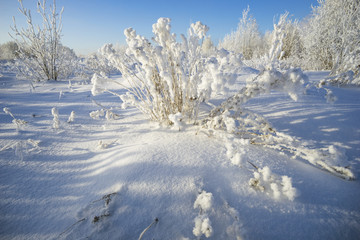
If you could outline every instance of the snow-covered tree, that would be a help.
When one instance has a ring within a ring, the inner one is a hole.
[[[18,0],[20,4],[19,10],[26,19],[27,27],[25,28],[18,29],[14,17],[14,24],[12,28],[14,34],[13,37],[19,47],[19,59],[21,68],[21,72],[29,78],[40,81],[41,80],[58,80],[67,77],[71,64],[68,64],[69,59],[74,59],[75,57],[74,53],[60,44],[62,27],[61,19],[63,8],[57,13],[56,1],[54,0],[52,5],[48,8],[46,0],[40,1],[37,2],[37,11],[42,19],[42,25],[36,25],[33,21],[31,11],[23,6],[22,0]]]
[[[303,44],[301,35],[301,31],[298,20],[292,20],[287,17],[285,20],[285,25],[283,30],[285,34],[283,41],[282,52],[283,50],[283,56],[281,57],[287,61],[296,65],[300,65],[299,61],[302,56],[303,50]],[[281,16],[288,16],[286,12],[285,14]]]
[[[17,54],[18,49],[18,45],[13,41],[12,41],[5,43],[1,45],[0,46],[0,60],[13,60],[17,57],[18,53]]]
[[[218,47],[226,49],[230,51],[234,51],[234,52],[243,54],[245,60],[251,59],[254,57],[258,57],[262,52],[263,47],[263,43],[261,35],[258,29],[258,26],[256,22],[256,19],[249,15],[250,10],[249,5],[246,10],[244,10],[236,31],[231,32],[230,34],[226,35],[222,41],[220,41]]]
[[[308,68],[317,69],[324,69],[331,70],[331,75],[336,75],[340,76],[344,74],[349,77],[348,82],[356,81],[359,82],[360,54],[360,0],[318,0],[319,6],[313,8],[312,16],[305,27],[305,39],[306,55],[309,61]],[[339,82],[343,82],[340,77]]]

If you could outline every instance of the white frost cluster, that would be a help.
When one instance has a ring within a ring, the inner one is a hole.
[[[105,77],[100,75],[96,73],[95,73],[92,78],[91,80],[92,86],[91,92],[93,96],[95,96],[99,94],[104,92],[105,90],[104,85],[106,82]]]
[[[3,111],[7,114],[8,114],[13,118],[12,122],[16,125],[16,130],[18,131],[23,125],[27,124],[27,122],[23,120],[15,118],[15,117],[11,112],[9,108],[5,107],[4,106]]]
[[[53,128],[55,129],[59,129],[60,122],[59,120],[59,116],[58,109],[55,107],[53,107],[51,111],[53,116]]]
[[[197,216],[194,221],[195,222],[195,226],[193,230],[193,234],[197,237],[199,237],[202,235],[204,235],[208,238],[212,236],[213,230],[212,228],[210,219],[205,215],[200,215],[202,216]]]
[[[70,123],[74,121],[75,119],[75,113],[76,112],[72,111],[69,117],[67,122]]]
[[[93,119],[100,119],[101,117],[105,117],[106,120],[112,120],[117,119],[118,115],[114,113],[111,109],[101,109],[99,110],[93,111],[89,113],[90,117]]]
[[[264,117],[244,108],[243,105],[251,99],[260,95],[270,93],[270,91],[275,90],[286,92],[292,99],[297,100],[297,94],[304,89],[303,86],[307,79],[306,75],[299,69],[289,69],[285,72],[281,72],[272,68],[271,70],[265,70],[253,78],[247,80],[246,86],[225,101],[219,106],[212,110],[208,118],[203,121],[203,126],[212,129],[223,129],[230,133],[234,133],[245,138],[253,139],[257,136],[268,136],[274,133],[274,130]]]
[[[245,146],[249,144],[249,141],[245,139],[239,139],[232,137],[222,137],[225,141],[226,153],[227,158],[230,160],[233,165],[241,167],[243,166],[246,158],[246,154],[247,152]]]
[[[179,129],[179,131],[181,126],[182,114],[179,112],[175,114],[170,114],[169,116],[169,120],[173,123],[173,127],[176,129]]]
[[[212,207],[213,201],[213,197],[212,193],[209,193],[205,191],[202,191],[201,194],[199,194],[194,203],[194,207],[195,209],[198,208],[205,212],[210,210]]]
[[[292,186],[292,182],[290,177],[286,176],[282,176],[281,178],[275,174],[273,174],[269,167],[263,167],[265,168],[260,168],[254,173],[254,177],[249,180],[249,185],[255,189],[266,193],[275,199],[278,200],[282,198],[286,198],[293,201],[297,195],[297,189]]]
[[[99,118],[104,116],[105,115],[105,111],[104,109],[100,109],[100,110],[93,111],[89,113],[90,117],[93,119],[99,119]]]
[[[213,197],[212,193],[209,193],[205,191],[202,191],[198,196],[195,201],[194,204],[194,208],[200,210],[199,215],[194,219],[195,225],[193,229],[193,234],[197,237],[201,237],[199,236],[205,235],[206,238],[211,237],[213,233],[213,229],[211,225],[211,222],[207,214],[212,208],[213,202]]]

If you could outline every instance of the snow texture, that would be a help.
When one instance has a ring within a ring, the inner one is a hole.
[[[183,124],[179,132],[152,122],[137,109],[132,107],[122,108],[120,98],[106,92],[91,96],[92,85],[84,84],[84,80],[73,80],[71,90],[66,82],[34,83],[34,88],[30,93],[28,80],[15,80],[14,74],[2,70],[0,80],[0,123],[0,239],[138,239],[143,232],[143,239],[339,239],[357,239],[360,234],[360,189],[358,179],[360,171],[360,133],[359,124],[360,108],[359,89],[329,87],[339,100],[331,104],[324,102],[324,92],[312,89],[307,90],[307,95],[298,94],[298,102],[291,101],[287,93],[273,90],[270,94],[257,96],[243,103],[249,117],[264,116],[281,135],[283,142],[299,150],[303,147],[302,156],[308,157],[310,161],[295,157],[287,151],[252,144],[249,139],[239,138],[233,133],[231,118],[227,123],[226,131],[204,130],[198,125]],[[344,181],[310,162],[334,163],[354,174],[354,181]],[[243,72],[243,77],[239,76],[230,91],[235,94],[244,87],[248,78],[254,76],[254,72]],[[323,72],[308,72],[309,81],[319,83],[329,73]],[[126,90],[112,83],[105,88],[122,96],[126,94]],[[61,123],[68,121],[73,110],[76,118],[69,124],[61,124],[54,132],[54,117]],[[18,132],[11,115],[7,112],[27,123]],[[227,100],[225,96],[218,94],[211,104],[217,105]],[[207,103],[201,103],[199,117],[211,109]],[[113,76],[119,83],[126,84],[126,80],[119,76]],[[117,117],[105,117],[107,111]],[[158,223],[151,225],[157,217]]]

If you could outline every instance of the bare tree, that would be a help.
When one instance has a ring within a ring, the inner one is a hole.
[[[37,11],[42,19],[42,25],[36,25],[33,21],[31,11],[24,7],[22,0],[18,0],[20,4],[19,11],[25,16],[27,24],[26,28],[18,29],[15,20],[13,16],[14,24],[11,28],[16,36],[10,34],[19,46],[19,58],[25,66],[22,70],[26,73],[27,77],[38,80],[58,80],[65,76],[61,76],[62,68],[64,64],[62,60],[63,48],[60,43],[62,27],[61,19],[63,8],[57,13],[56,1],[54,0],[52,5],[50,5],[48,10],[46,3],[46,0],[39,0],[37,3]]]

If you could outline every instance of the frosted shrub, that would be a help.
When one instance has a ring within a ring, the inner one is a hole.
[[[106,58],[101,54],[90,54],[90,55],[86,57],[85,62],[86,66],[88,67],[91,72],[100,74],[101,73],[106,74],[104,75],[109,75],[113,73],[118,73],[118,70],[109,62],[107,58]]]
[[[319,5],[313,8],[312,16],[304,27],[305,36],[304,41],[306,52],[306,57],[308,60],[308,69],[324,69],[331,70],[331,74],[330,82],[337,84],[360,84],[360,25],[360,5],[358,0],[332,0],[322,1],[318,0]]]
[[[71,75],[74,70],[73,66],[77,58],[74,52],[61,44],[61,37],[62,25],[61,21],[63,9],[59,12],[57,12],[56,1],[54,0],[51,6],[48,8],[45,0],[41,1],[37,1],[37,12],[40,16],[42,20],[42,25],[36,25],[33,20],[30,10],[26,9],[22,4],[22,0],[18,0],[20,4],[19,10],[26,19],[26,28],[18,28],[14,17],[14,24],[12,27],[14,34],[14,39],[19,48],[17,52],[18,56],[16,63],[21,76],[34,80],[40,81],[43,80],[58,80],[66,78]]]
[[[161,18],[153,25],[154,43],[139,35],[131,28],[124,30],[128,47],[125,55],[118,54],[111,45],[106,45],[102,48],[102,52],[122,73],[127,82],[125,87],[129,90],[128,94],[121,97],[125,105],[134,105],[153,120],[167,124],[174,124],[168,117],[180,112],[184,120],[197,120],[200,103],[209,99],[212,93],[226,91],[225,84],[229,79],[234,80],[234,72],[240,68],[231,65],[228,61],[233,61],[236,66],[242,66],[240,59],[225,51],[217,52],[215,57],[209,57],[211,47],[207,40],[204,48],[201,43],[205,38],[208,27],[198,22],[190,26],[187,37],[181,35],[182,43],[176,42],[176,35],[171,33],[170,18]],[[97,84],[92,92],[96,94],[107,89],[103,84]]]
[[[11,113],[9,108],[5,107],[4,109],[3,107],[3,110],[5,113],[10,115],[13,119],[12,121],[16,126],[17,131],[21,129],[21,127],[25,125],[26,123],[27,125],[27,122],[23,120],[15,118],[15,116]]]
[[[249,180],[249,185],[253,188],[262,192],[265,192],[272,197],[277,200],[284,198],[289,199],[287,200],[293,201],[298,194],[296,188],[293,188],[291,178],[287,176],[282,176],[281,178],[277,175],[272,172],[269,167],[265,166],[267,167],[261,168],[257,168],[257,171],[254,172],[254,177]]]
[[[17,57],[18,45],[13,41],[9,42],[3,44],[0,44],[0,60],[13,60]]]
[[[255,138],[263,136],[264,137],[275,132],[265,118],[244,108],[243,105],[249,100],[260,95],[270,93],[271,90],[286,91],[293,100],[297,100],[297,94],[303,87],[303,85],[307,79],[300,69],[290,69],[284,72],[281,72],[273,69],[271,70],[266,70],[262,72],[254,78],[248,80],[246,86],[237,93],[225,101],[219,106],[216,107],[210,112],[209,117],[203,120],[203,125],[205,128],[218,129],[223,129],[241,136]]]

